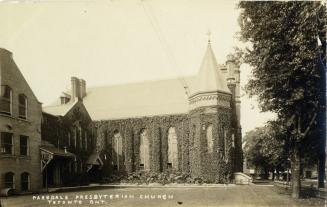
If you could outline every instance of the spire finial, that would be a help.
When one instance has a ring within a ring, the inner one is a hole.
[[[208,44],[212,43],[211,42],[211,32],[209,28],[207,33],[206,33],[208,37]]]

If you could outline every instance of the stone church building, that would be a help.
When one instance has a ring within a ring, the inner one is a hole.
[[[96,138],[95,150],[100,156],[103,163],[102,176],[105,177],[114,174],[127,174],[137,171],[150,171],[155,172],[176,171],[188,173],[193,177],[202,177],[211,182],[224,182],[224,180],[232,178],[233,172],[242,172],[242,154],[240,116],[240,74],[239,65],[233,61],[232,56],[228,56],[226,63],[222,65],[218,64],[209,41],[202,63],[198,72],[195,76],[172,79],[88,88],[84,81],[85,94],[80,98],[93,122],[93,134]],[[81,87],[73,87],[71,92],[66,92],[61,100],[70,99],[73,94],[80,93],[75,90]],[[67,103],[61,102],[62,106]]]

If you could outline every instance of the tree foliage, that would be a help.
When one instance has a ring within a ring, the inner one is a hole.
[[[325,95],[323,91],[325,84],[323,80],[324,71],[319,70],[318,63],[318,58],[322,52],[322,48],[318,44],[318,38],[322,43],[326,43],[326,16],[325,7],[319,2],[240,2],[239,6],[242,10],[240,18],[241,32],[241,36],[243,40],[251,43],[251,48],[247,48],[244,61],[253,67],[253,77],[248,83],[246,87],[247,92],[251,95],[257,95],[262,110],[276,112],[289,128],[292,133],[293,142],[299,142],[308,134],[311,129],[312,125],[316,124],[317,113],[321,110],[325,110],[325,106],[321,104],[321,100]]]
[[[322,54],[326,55],[326,9],[322,2],[314,1],[289,1],[285,2],[277,1],[264,1],[260,2],[242,1],[238,4],[241,11],[239,22],[241,27],[241,38],[252,46],[245,51],[244,61],[253,67],[252,78],[247,84],[246,89],[249,94],[258,96],[259,103],[262,111],[271,111],[277,113],[279,121],[285,128],[288,135],[285,140],[290,150],[292,170],[292,178],[293,197],[299,197],[299,192],[300,180],[299,175],[300,161],[303,145],[314,146],[315,139],[311,139],[317,131],[325,130],[325,120],[322,118],[325,113],[325,67],[321,67],[321,60]],[[318,45],[318,40],[321,42],[322,46]]]
[[[275,168],[281,169],[286,161],[287,157],[285,140],[281,138],[285,135],[280,127],[274,122],[268,122],[268,124],[262,127],[258,127],[251,131],[247,133],[244,138],[245,142],[244,149],[245,156],[248,162],[258,168],[266,169],[264,170],[268,171],[274,171]]]

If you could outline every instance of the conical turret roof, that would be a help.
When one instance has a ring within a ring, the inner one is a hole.
[[[200,69],[197,76],[197,81],[195,82],[195,86],[193,92],[196,93],[209,92],[216,91],[228,93],[231,93],[227,85],[227,81],[226,81],[225,77],[218,68],[218,66],[213,50],[212,50],[210,41],[209,40],[208,44]]]

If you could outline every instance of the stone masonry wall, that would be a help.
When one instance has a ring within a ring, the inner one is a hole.
[[[109,176],[110,173],[116,173],[118,174],[123,173],[127,174],[139,170],[139,147],[140,133],[143,128],[147,130],[149,140],[150,160],[150,171],[157,172],[166,171],[167,169],[168,131],[169,127],[175,127],[177,136],[178,158],[178,170],[185,172],[189,172],[189,161],[188,156],[189,152],[188,145],[188,122],[187,115],[169,115],[165,116],[159,116],[138,118],[130,119],[112,120],[95,122],[98,140],[97,141],[98,151],[101,152],[101,156],[105,163],[105,175]],[[123,151],[124,155],[120,162],[124,167],[119,172],[115,172],[112,167],[112,138],[115,131],[119,131],[123,139]]]
[[[94,122],[97,136],[97,146],[105,165],[103,171],[103,176],[108,177],[112,174],[125,175],[139,170],[139,147],[140,133],[143,128],[147,130],[149,140],[150,156],[150,171],[155,172],[163,172],[167,170],[168,148],[168,128],[175,127],[177,136],[178,156],[178,171],[189,173],[194,177],[199,177],[203,178],[209,182],[225,182],[231,177],[232,171],[232,158],[231,123],[231,116],[230,109],[219,107],[213,107],[208,111],[208,107],[193,110],[190,115],[186,114],[148,117],[114,120],[100,121]],[[125,166],[118,171],[113,170],[111,157],[113,157],[112,142],[113,134],[118,131],[123,139],[123,155],[120,165]],[[213,124],[214,150],[212,154],[207,153],[206,129],[209,124]],[[227,130],[227,155],[223,154],[224,144],[224,130]]]
[[[41,103],[38,101],[11,57],[11,53],[0,48],[0,85],[7,85],[11,87],[13,92],[12,107],[12,115],[0,115],[0,132],[8,132],[13,134],[14,148],[14,155],[0,155],[0,189],[4,187],[4,174],[8,172],[14,172],[14,179],[15,187],[19,192],[21,188],[21,173],[28,172],[30,176],[30,187],[32,191],[37,191],[41,188],[42,178],[40,166],[40,154],[39,149],[41,141]],[[18,95],[22,93],[26,95],[28,103],[27,119],[25,120],[18,118]],[[20,156],[20,135],[24,135],[29,137],[29,156]]]

